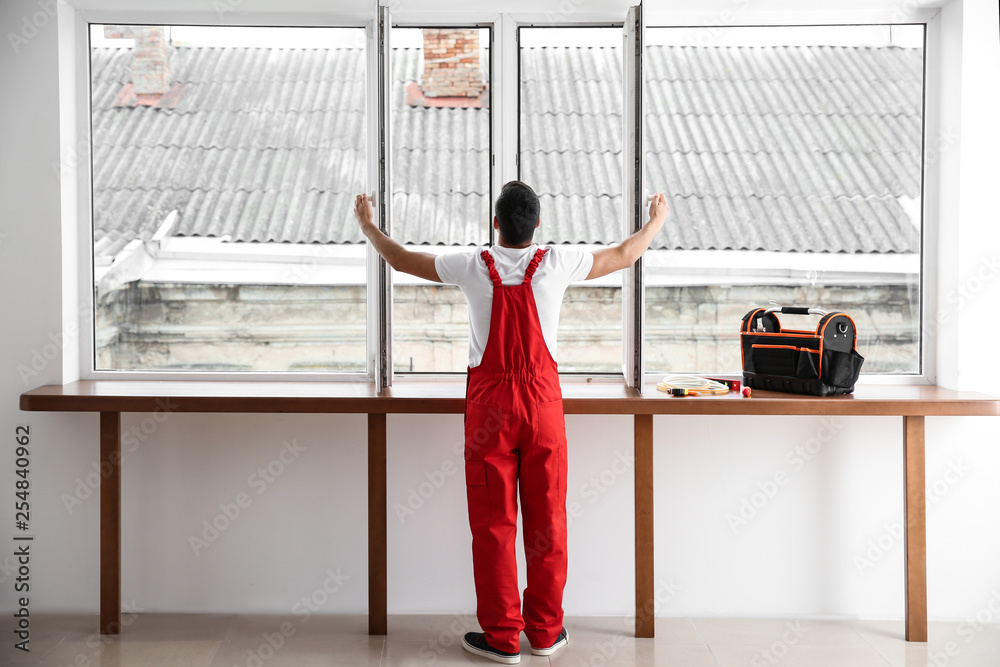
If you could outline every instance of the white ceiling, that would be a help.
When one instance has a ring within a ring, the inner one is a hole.
[[[376,0],[215,0],[70,0],[66,2],[77,9],[134,13],[157,11],[208,13],[224,15],[264,13],[347,14],[374,15]],[[913,9],[932,9],[941,7],[951,0],[646,0],[646,11],[652,14],[675,13],[717,14],[722,22],[730,14],[786,12],[797,14],[815,12],[821,13],[850,11],[906,13]],[[553,20],[572,20],[574,16],[593,14],[623,14],[635,0],[463,0],[459,3],[454,0],[389,0],[388,5],[396,13],[438,12],[449,13],[516,13],[551,14]]]

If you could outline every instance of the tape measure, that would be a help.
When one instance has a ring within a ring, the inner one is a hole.
[[[657,385],[657,389],[675,395],[683,395],[688,393],[700,395],[705,394],[728,394],[730,390],[725,384],[702,377],[690,375],[668,375]]]

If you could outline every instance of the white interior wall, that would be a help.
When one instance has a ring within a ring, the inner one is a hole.
[[[799,468],[788,453],[827,433],[820,418],[656,417],[656,577],[662,584],[660,614],[811,614],[901,618],[903,609],[902,545],[892,525],[901,518],[901,418],[843,418],[833,437]],[[123,466],[123,597],[129,609],[191,612],[294,612],[297,601],[319,589],[330,570],[343,581],[322,612],[362,612],[367,597],[365,417],[350,415],[173,415],[126,414],[122,428],[138,437],[126,442]],[[86,494],[98,454],[96,415],[24,413],[17,409],[18,394],[31,387],[63,381],[61,354],[47,346],[64,328],[60,185],[50,165],[61,161],[58,41],[55,21],[48,21],[15,51],[7,36],[41,10],[35,0],[7,0],[0,7],[0,229],[0,332],[0,424],[9,440],[17,424],[30,424],[32,436],[32,612],[98,610],[98,502],[95,494],[67,510],[65,498]],[[389,611],[471,611],[474,601],[462,472],[444,473],[461,435],[461,416],[406,415],[389,417]],[[1000,468],[996,418],[929,418],[928,423],[928,529],[929,607],[931,618],[965,618],[981,610],[1000,585],[1000,506],[995,500]],[[628,614],[633,600],[631,431],[628,417],[570,416],[570,500],[581,507],[572,524],[566,610],[572,614]],[[949,185],[954,208],[942,212],[941,261],[954,267],[938,276],[943,301],[998,243],[991,193],[995,191],[997,136],[992,121],[998,53],[996,3],[954,0],[946,9],[952,46],[961,50],[960,137],[949,150],[961,163],[962,183]],[[992,391],[1000,360],[994,351],[973,352],[996,332],[997,280],[991,280],[956,312],[962,325],[939,341],[939,353],[955,370],[942,380],[965,389]],[[196,556],[188,541],[243,491],[252,499],[242,515]],[[0,527],[0,609],[13,610],[12,511]],[[279,457],[285,440],[305,447],[259,495],[249,476]],[[760,487],[776,491],[748,522],[734,531],[726,515],[738,513],[742,498],[760,501]],[[393,511],[414,489],[444,479],[418,510],[401,521]],[[0,498],[13,499],[13,455],[7,448],[0,471]],[[17,367],[31,368],[34,357],[39,371],[22,381]],[[766,482],[783,470],[788,481],[774,489]]]

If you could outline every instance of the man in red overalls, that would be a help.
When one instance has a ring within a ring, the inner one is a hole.
[[[466,296],[470,312],[470,360],[467,383],[465,419],[465,468],[479,621],[484,633],[467,633],[462,644],[467,651],[508,665],[520,662],[520,632],[525,631],[533,655],[550,655],[569,642],[563,623],[562,600],[567,571],[566,530],[567,443],[561,390],[555,354],[555,333],[563,294],[570,283],[599,277],[632,265],[647,248],[667,217],[667,205],[662,194],[653,196],[648,224],[620,244],[591,252],[564,245],[539,247],[531,242],[540,221],[539,197],[525,184],[514,180],[503,187],[495,206],[494,228],[499,231],[498,246],[438,256],[410,251],[381,233],[372,222],[372,211],[365,195],[358,195],[355,213],[367,238],[394,269],[436,282],[457,284]],[[518,588],[515,544],[519,495],[523,522],[527,577],[522,604]]]

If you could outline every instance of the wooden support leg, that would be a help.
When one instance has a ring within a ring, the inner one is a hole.
[[[368,497],[369,519],[368,523],[369,541],[369,635],[387,635],[387,519],[386,438],[386,413],[368,414]]]
[[[634,418],[635,511],[635,549],[636,621],[635,636],[639,638],[654,638],[655,619],[654,544],[653,499],[653,417],[648,414],[636,414]]]
[[[100,412],[100,621],[100,634],[120,634],[121,628],[121,535],[120,529],[121,505],[120,483],[121,439],[120,412]]]
[[[905,593],[906,605],[905,640],[916,642],[927,642],[926,533],[925,462],[925,418],[921,416],[905,416],[904,421],[904,448],[905,470],[904,476],[905,496],[905,557],[906,579]]]

